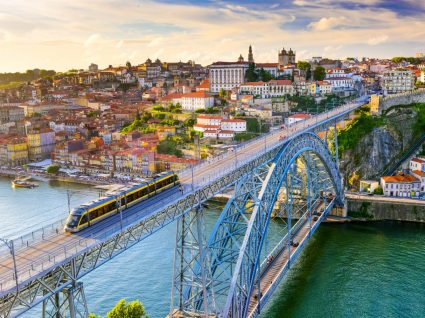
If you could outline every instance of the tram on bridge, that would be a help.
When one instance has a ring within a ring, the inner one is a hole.
[[[96,223],[114,214],[114,213],[122,211],[142,201],[152,197],[167,189],[175,186],[180,183],[177,174],[171,171],[168,171],[158,175],[153,179],[124,189],[118,193],[107,196],[89,203],[83,204],[72,210],[68,217],[64,228],[66,232],[75,233]]]

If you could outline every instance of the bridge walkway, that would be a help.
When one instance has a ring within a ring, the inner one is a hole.
[[[291,265],[290,262],[295,260],[295,258],[301,251],[304,247],[304,244],[308,239],[311,229],[315,228],[326,217],[323,214],[314,221],[314,216],[311,220],[311,226],[307,213],[297,222],[300,222],[298,230],[292,234],[292,241],[298,243],[298,246],[289,245],[289,251],[287,248],[288,244],[283,244],[280,250],[274,258],[266,266],[261,273],[260,290],[260,303],[269,298],[285,272],[289,269]],[[247,317],[255,317],[257,313],[256,313],[259,304],[258,299],[258,288],[255,288],[252,293],[249,304]],[[322,203],[318,209],[320,211],[323,206]]]

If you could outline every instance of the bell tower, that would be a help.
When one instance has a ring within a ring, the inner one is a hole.
[[[248,61],[250,64],[255,62],[254,61],[252,50],[252,46],[250,44],[249,49],[248,57]]]

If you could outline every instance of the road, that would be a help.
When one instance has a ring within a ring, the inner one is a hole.
[[[425,200],[416,199],[414,198],[392,197],[376,195],[371,196],[371,195],[362,194],[358,194],[348,193],[346,191],[345,196],[348,199],[363,201],[373,201],[387,203],[405,204],[420,205],[425,205]]]
[[[90,245],[110,235],[112,237],[116,232],[117,224],[124,226],[138,222],[160,211],[172,201],[182,196],[176,189],[172,189],[157,196],[128,209],[122,215],[118,214],[76,234],[69,234],[60,229],[29,241],[23,238],[17,239],[15,244],[16,266],[19,282],[29,281],[41,273],[55,268],[55,264],[62,261],[73,254],[77,254]],[[179,176],[185,190],[184,196],[193,189],[199,188],[211,181],[229,172],[268,149],[272,148],[318,123],[339,114],[348,112],[358,107],[360,104],[348,104],[311,118],[306,121],[298,123],[284,130],[275,131],[248,142],[223,155],[212,158],[190,169],[180,172]],[[14,270],[13,260],[8,249],[4,248],[0,250],[0,295],[6,294],[15,287]]]

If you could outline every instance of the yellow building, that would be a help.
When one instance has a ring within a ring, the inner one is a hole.
[[[375,94],[371,96],[370,101],[370,113],[374,115],[379,113],[380,96]]]
[[[35,130],[27,133],[27,141],[29,157],[29,160],[41,160],[49,158],[54,149],[55,141],[55,132],[50,129],[42,129],[38,130]]]
[[[168,136],[172,136],[176,134],[176,127],[172,126],[159,126],[155,128],[156,130],[157,135],[160,141],[166,140]]]
[[[13,137],[15,138],[10,138],[3,140],[1,140],[0,145],[0,163],[9,165],[14,166],[26,164],[28,161],[28,151],[27,144],[25,138],[19,138]]]

